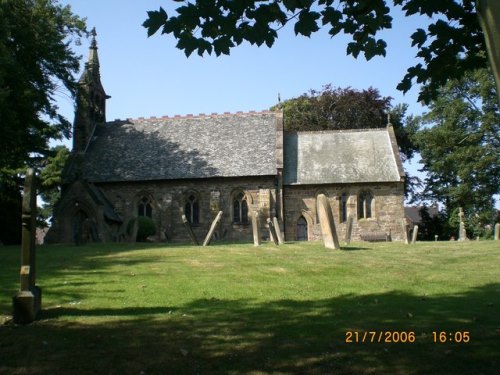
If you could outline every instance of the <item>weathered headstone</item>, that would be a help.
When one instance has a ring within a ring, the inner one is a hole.
[[[401,222],[402,229],[403,235],[403,239],[405,244],[409,244],[408,231],[408,227],[407,223],[406,218],[403,218]]]
[[[459,216],[460,220],[459,229],[459,236],[458,240],[461,241],[463,241],[467,239],[465,227],[465,216],[462,208],[460,206],[459,211]]]
[[[414,225],[414,227],[412,235],[412,244],[415,244],[417,239],[418,231],[419,226],[418,225]]]
[[[205,246],[209,245],[214,233],[217,226],[222,216],[223,212],[224,211],[219,211],[219,212],[213,221],[211,226],[207,234],[203,243],[203,246]]]
[[[191,227],[191,226],[187,218],[183,213],[182,215],[182,220],[185,227],[193,244],[197,246],[199,246],[199,243],[197,238]]]
[[[33,169],[29,168],[26,175],[24,187],[24,193],[22,205],[22,244],[21,259],[20,282],[20,290],[13,298],[13,319],[15,323],[22,324],[32,323],[37,317],[41,309],[41,289],[36,284],[36,250],[35,245],[36,225],[36,192],[35,177]]]
[[[319,194],[317,198],[318,214],[321,226],[324,245],[326,248],[335,249],[340,249],[340,247],[335,227],[334,219],[332,214],[331,207],[326,196],[323,194]]]
[[[495,228],[494,237],[495,240],[500,240],[500,223],[496,223],[498,224],[495,224]]]
[[[252,213],[252,226],[253,232],[254,246],[260,246],[261,242],[261,237],[260,232],[259,221],[258,212],[254,211]]]
[[[138,220],[136,217],[133,221],[131,230],[130,237],[129,239],[130,243],[136,243],[137,239],[138,230],[139,226]]]
[[[349,245],[352,238],[353,219],[353,218],[354,217],[350,216],[347,219],[346,226],[345,243]]]
[[[274,227],[277,239],[280,245],[284,243],[283,238],[283,236],[280,227],[277,217],[274,217],[273,220]]]
[[[271,219],[269,218],[267,218],[267,222],[269,230],[270,238],[274,243],[275,245],[279,245],[279,243],[275,229],[274,225]]]

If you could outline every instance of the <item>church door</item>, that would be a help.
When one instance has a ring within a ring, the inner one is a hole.
[[[300,241],[307,241],[308,239],[308,235],[307,222],[303,216],[302,216],[298,219],[297,224],[297,240]]]

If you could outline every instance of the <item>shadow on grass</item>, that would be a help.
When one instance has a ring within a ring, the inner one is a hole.
[[[500,284],[496,283],[472,289],[466,293],[428,298],[394,291],[373,295],[347,295],[321,300],[280,300],[264,303],[251,300],[223,300],[212,298],[199,299],[178,307],[127,307],[120,309],[102,309],[56,308],[44,311],[41,321],[25,327],[0,326],[1,361],[0,373],[25,374],[73,373],[136,374],[255,374],[263,373],[302,374],[496,374],[499,366],[500,336],[498,329],[498,307]],[[352,343],[345,343],[346,331],[412,331],[416,334],[415,343],[356,343],[354,335]],[[470,341],[466,343],[433,343],[433,331],[470,332]],[[102,318],[96,320],[79,318]]]

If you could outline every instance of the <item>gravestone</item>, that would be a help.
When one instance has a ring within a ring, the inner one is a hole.
[[[417,239],[418,231],[418,227],[419,229],[418,225],[415,225],[413,230],[412,239],[412,244],[415,244]]]
[[[22,204],[22,245],[21,258],[20,281],[20,290],[13,298],[13,319],[16,324],[25,324],[33,322],[37,317],[41,309],[41,289],[36,284],[36,249],[35,245],[36,225],[36,188],[34,170],[29,168],[25,177],[24,192]]]
[[[407,222],[405,218],[403,218],[401,222],[402,229],[403,235],[403,239],[405,244],[409,244],[408,231],[408,227]]]
[[[494,237],[495,240],[500,240],[500,223],[496,223],[498,224],[495,224],[495,228]]]
[[[332,214],[331,207],[326,196],[323,194],[319,194],[317,198],[318,212],[319,219],[320,221],[324,245],[326,248],[335,249],[340,249],[340,247],[335,227],[334,219]]]
[[[191,226],[187,218],[183,213],[182,215],[182,220],[185,227],[193,244],[197,246],[199,246],[199,243],[197,238],[191,227]]]
[[[277,238],[278,241],[280,245],[284,243],[283,238],[283,236],[280,227],[277,217],[274,217],[273,220],[274,227]]]
[[[138,228],[139,227],[138,220],[136,217],[135,219],[133,219],[132,227],[129,240],[131,244],[132,243],[136,243],[137,240]]]
[[[465,216],[462,208],[460,206],[459,211],[459,216],[460,220],[459,229],[459,239],[457,240],[462,241],[467,240],[466,232],[465,227]]]
[[[269,218],[267,218],[267,222],[269,230],[270,238],[274,243],[275,245],[279,245],[278,239],[277,236],[274,225],[271,219]]]
[[[353,218],[354,217],[350,216],[347,219],[346,228],[345,243],[349,245],[352,238],[353,219]]]
[[[203,243],[203,246],[205,246],[209,245],[214,233],[217,226],[221,218],[222,217],[223,211],[219,211],[219,212],[216,217],[213,221],[211,226],[207,234]]]
[[[258,214],[256,211],[252,211],[252,226],[253,232],[254,246],[260,246],[261,242],[261,237],[260,233],[259,220]]]

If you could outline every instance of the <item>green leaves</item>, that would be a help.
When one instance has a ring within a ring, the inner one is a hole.
[[[294,27],[294,30],[296,35],[300,34],[309,37],[314,32],[318,31],[319,29],[317,21],[320,17],[320,14],[316,12],[311,12],[303,11],[299,14],[299,18]]]
[[[148,37],[153,35],[167,22],[168,18],[167,14],[162,7],[157,11],[147,11],[148,19],[141,25],[147,29]]]

